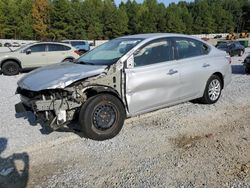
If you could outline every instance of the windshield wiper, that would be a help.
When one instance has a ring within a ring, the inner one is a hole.
[[[81,61],[75,62],[78,64],[93,65],[96,65],[93,63]]]
[[[14,52],[9,46],[8,47],[11,52]]]

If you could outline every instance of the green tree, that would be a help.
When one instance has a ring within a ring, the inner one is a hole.
[[[250,1],[246,1],[242,8],[243,14],[243,31],[249,31],[250,33]]]
[[[215,32],[216,28],[215,24],[214,23],[214,19],[212,15],[211,7],[208,5],[208,1],[210,0],[204,1],[206,0],[198,0],[193,3],[191,10],[193,17],[194,20],[193,25],[193,31],[198,34],[201,33],[207,34]]]
[[[32,0],[20,0],[22,1],[17,1],[19,2],[18,6],[19,18],[20,18],[17,25],[18,25],[18,38],[21,39],[33,39],[34,35],[33,28],[31,27],[33,22],[32,15]]]
[[[110,39],[111,38],[117,37],[123,35],[128,29],[128,18],[124,8],[120,7],[122,8],[117,9],[114,3],[114,1],[110,0],[105,0],[103,1],[104,3],[103,12],[102,21],[104,25],[103,28],[103,32],[104,38]]]
[[[71,27],[69,29],[69,35],[70,35],[72,39],[86,39],[87,37],[87,33],[85,27],[85,22],[83,18],[84,14],[83,15],[84,10],[83,8],[82,1],[78,0],[72,0],[71,7],[71,21],[70,23]]]
[[[83,7],[83,18],[85,25],[85,31],[86,29],[88,39],[102,39],[103,37],[103,24],[101,20],[103,8],[103,4],[102,0],[85,0],[82,5]]]
[[[166,17],[167,21],[166,28],[167,32],[169,32],[184,33],[186,30],[186,26],[183,20],[182,19],[182,8],[177,5],[173,3],[167,9]]]
[[[142,6],[135,1],[128,0],[126,3],[126,4],[121,5],[120,7],[124,7],[125,11],[126,10],[129,22],[128,23],[128,34],[135,34],[140,32],[141,31],[140,27],[141,28],[143,24],[140,18],[142,18],[141,17],[143,10]]]
[[[73,12],[71,12],[70,5],[70,1],[66,0],[53,0],[51,4],[50,19],[50,32],[52,35],[54,39],[60,40],[65,39],[73,37],[69,35],[70,31],[72,31],[72,16]]]
[[[0,0],[0,38],[4,38],[5,36],[5,29],[6,25],[5,25],[6,23],[5,22],[6,18],[4,12],[5,3],[4,5],[5,2],[2,0]]]
[[[142,23],[140,28],[140,32],[145,33],[150,33],[157,32],[157,25],[158,17],[157,19],[158,11],[158,5],[157,0],[145,0],[143,4],[142,5],[143,10],[140,18]]]
[[[33,27],[33,28],[35,32],[35,38],[37,38],[43,40],[47,39],[48,33],[49,12],[49,1],[47,0],[37,0],[33,1],[32,9]]]

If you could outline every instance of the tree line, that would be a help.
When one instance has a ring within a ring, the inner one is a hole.
[[[126,3],[122,2],[118,7],[113,0],[0,0],[0,38],[13,39],[60,40],[65,39],[109,39],[128,34],[159,32],[169,32],[191,34],[201,34],[218,33],[250,31],[250,0],[197,0],[189,3],[184,1],[177,4],[173,3],[166,7],[163,3],[158,3],[157,0],[146,0],[142,3],[138,3],[133,0],[128,0]]]

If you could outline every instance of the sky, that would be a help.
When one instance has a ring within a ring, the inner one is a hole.
[[[180,1],[184,1],[189,2],[193,0],[158,0],[158,2],[162,2],[166,5],[168,5],[168,4],[173,2],[178,3]],[[116,4],[119,5],[122,0],[115,0]],[[135,0],[140,3],[144,1],[142,0]]]

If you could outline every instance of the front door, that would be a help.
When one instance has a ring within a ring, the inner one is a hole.
[[[179,85],[180,79],[179,70],[179,66],[173,57],[173,48],[170,40],[166,39],[158,39],[147,44],[139,50],[134,55],[134,68],[130,68],[125,70],[126,78],[126,99],[130,114],[133,115],[157,109],[171,103],[178,101],[181,89]]]
[[[34,68],[42,66],[47,63],[46,48],[46,44],[37,44],[32,46],[31,46],[23,51],[21,57],[22,67],[25,68]]]

